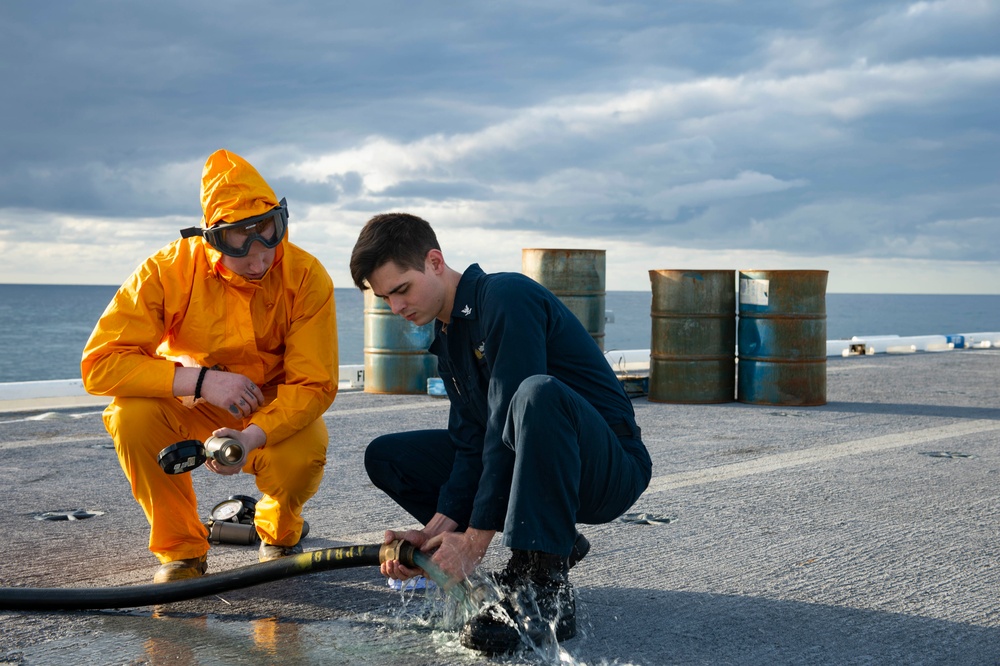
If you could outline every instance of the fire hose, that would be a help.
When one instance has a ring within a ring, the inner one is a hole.
[[[97,609],[145,606],[181,601],[297,576],[336,569],[379,565],[389,560],[397,560],[409,567],[420,566],[414,562],[414,556],[423,561],[415,547],[407,541],[397,540],[389,544],[357,545],[317,550],[214,574],[174,582],[120,587],[86,588],[32,588],[22,587],[0,588],[0,610],[33,610],[37,611]]]

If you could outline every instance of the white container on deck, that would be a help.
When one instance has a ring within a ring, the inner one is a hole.
[[[893,339],[898,339],[900,336],[896,334],[890,335],[874,335],[852,336],[851,340],[855,342],[862,341],[874,340]]]
[[[865,345],[866,353],[907,353],[919,351],[944,351],[954,349],[954,344],[944,335],[902,336],[856,336],[852,338],[853,343]]]
[[[889,354],[914,353],[917,351],[916,345],[890,345],[886,347],[885,352]]]
[[[648,374],[650,363],[650,356],[651,350],[647,349],[640,349],[636,350],[614,350],[605,352],[604,355],[609,364],[617,374],[627,374],[631,375],[642,374]]]
[[[1000,332],[975,332],[971,333],[964,333],[958,334],[964,338],[966,348],[983,348],[1000,347]]]
[[[853,343],[849,340],[827,340],[826,342],[827,356],[841,356],[846,357],[852,355],[851,348]]]

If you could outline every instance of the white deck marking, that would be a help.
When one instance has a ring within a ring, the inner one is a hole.
[[[449,400],[437,401],[432,402],[421,402],[392,405],[377,407],[346,409],[340,410],[334,408],[323,414],[324,418],[334,418],[340,416],[375,414],[386,412],[423,409],[427,410],[451,406]]]
[[[808,449],[771,455],[756,460],[719,466],[706,469],[669,474],[653,478],[646,492],[658,492],[717,482],[804,465],[823,462],[847,456],[871,453],[985,432],[1000,430],[1000,422],[992,420],[972,420],[949,425],[886,435]]]

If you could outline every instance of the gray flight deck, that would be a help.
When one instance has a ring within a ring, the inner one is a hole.
[[[183,602],[112,610],[60,612],[0,611],[0,664],[535,664],[558,660],[565,664],[998,664],[1000,654],[1000,349],[835,358],[828,360],[828,405],[804,408],[740,404],[698,405],[655,404],[638,397],[633,403],[655,466],[651,486],[630,511],[634,519],[581,528],[594,548],[571,575],[578,592],[579,637],[565,643],[563,655],[528,653],[493,660],[462,648],[436,594],[393,592],[374,567],[319,572]],[[5,538],[0,565],[0,587],[83,587],[147,585],[158,563],[146,549],[147,524],[132,497],[101,421],[99,400],[70,407],[0,412],[0,522]],[[413,522],[367,481],[362,462],[366,442],[384,432],[445,426],[446,401],[426,396],[383,396],[343,390],[326,416],[332,441],[324,482],[304,513],[313,530],[304,543],[306,550],[380,542],[383,530]],[[232,494],[255,494],[251,476],[218,477],[201,468],[193,473],[203,511]],[[253,564],[254,547],[217,546],[210,552],[210,573]],[[81,509],[96,515],[82,520],[37,520],[40,514]],[[502,566],[504,550],[494,545],[486,565]]]

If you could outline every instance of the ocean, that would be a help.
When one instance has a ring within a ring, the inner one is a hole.
[[[0,383],[62,379],[78,379],[81,352],[94,325],[117,290],[117,286],[0,285]],[[842,339],[857,335],[918,335],[1000,331],[1000,295],[937,295],[827,294],[827,339]],[[606,295],[606,309],[614,312],[614,321],[606,326],[605,349],[649,349],[651,333],[650,313],[651,293],[647,291],[609,291]],[[355,288],[337,288],[335,292],[338,316],[338,338],[341,365],[363,363],[363,296]]]

